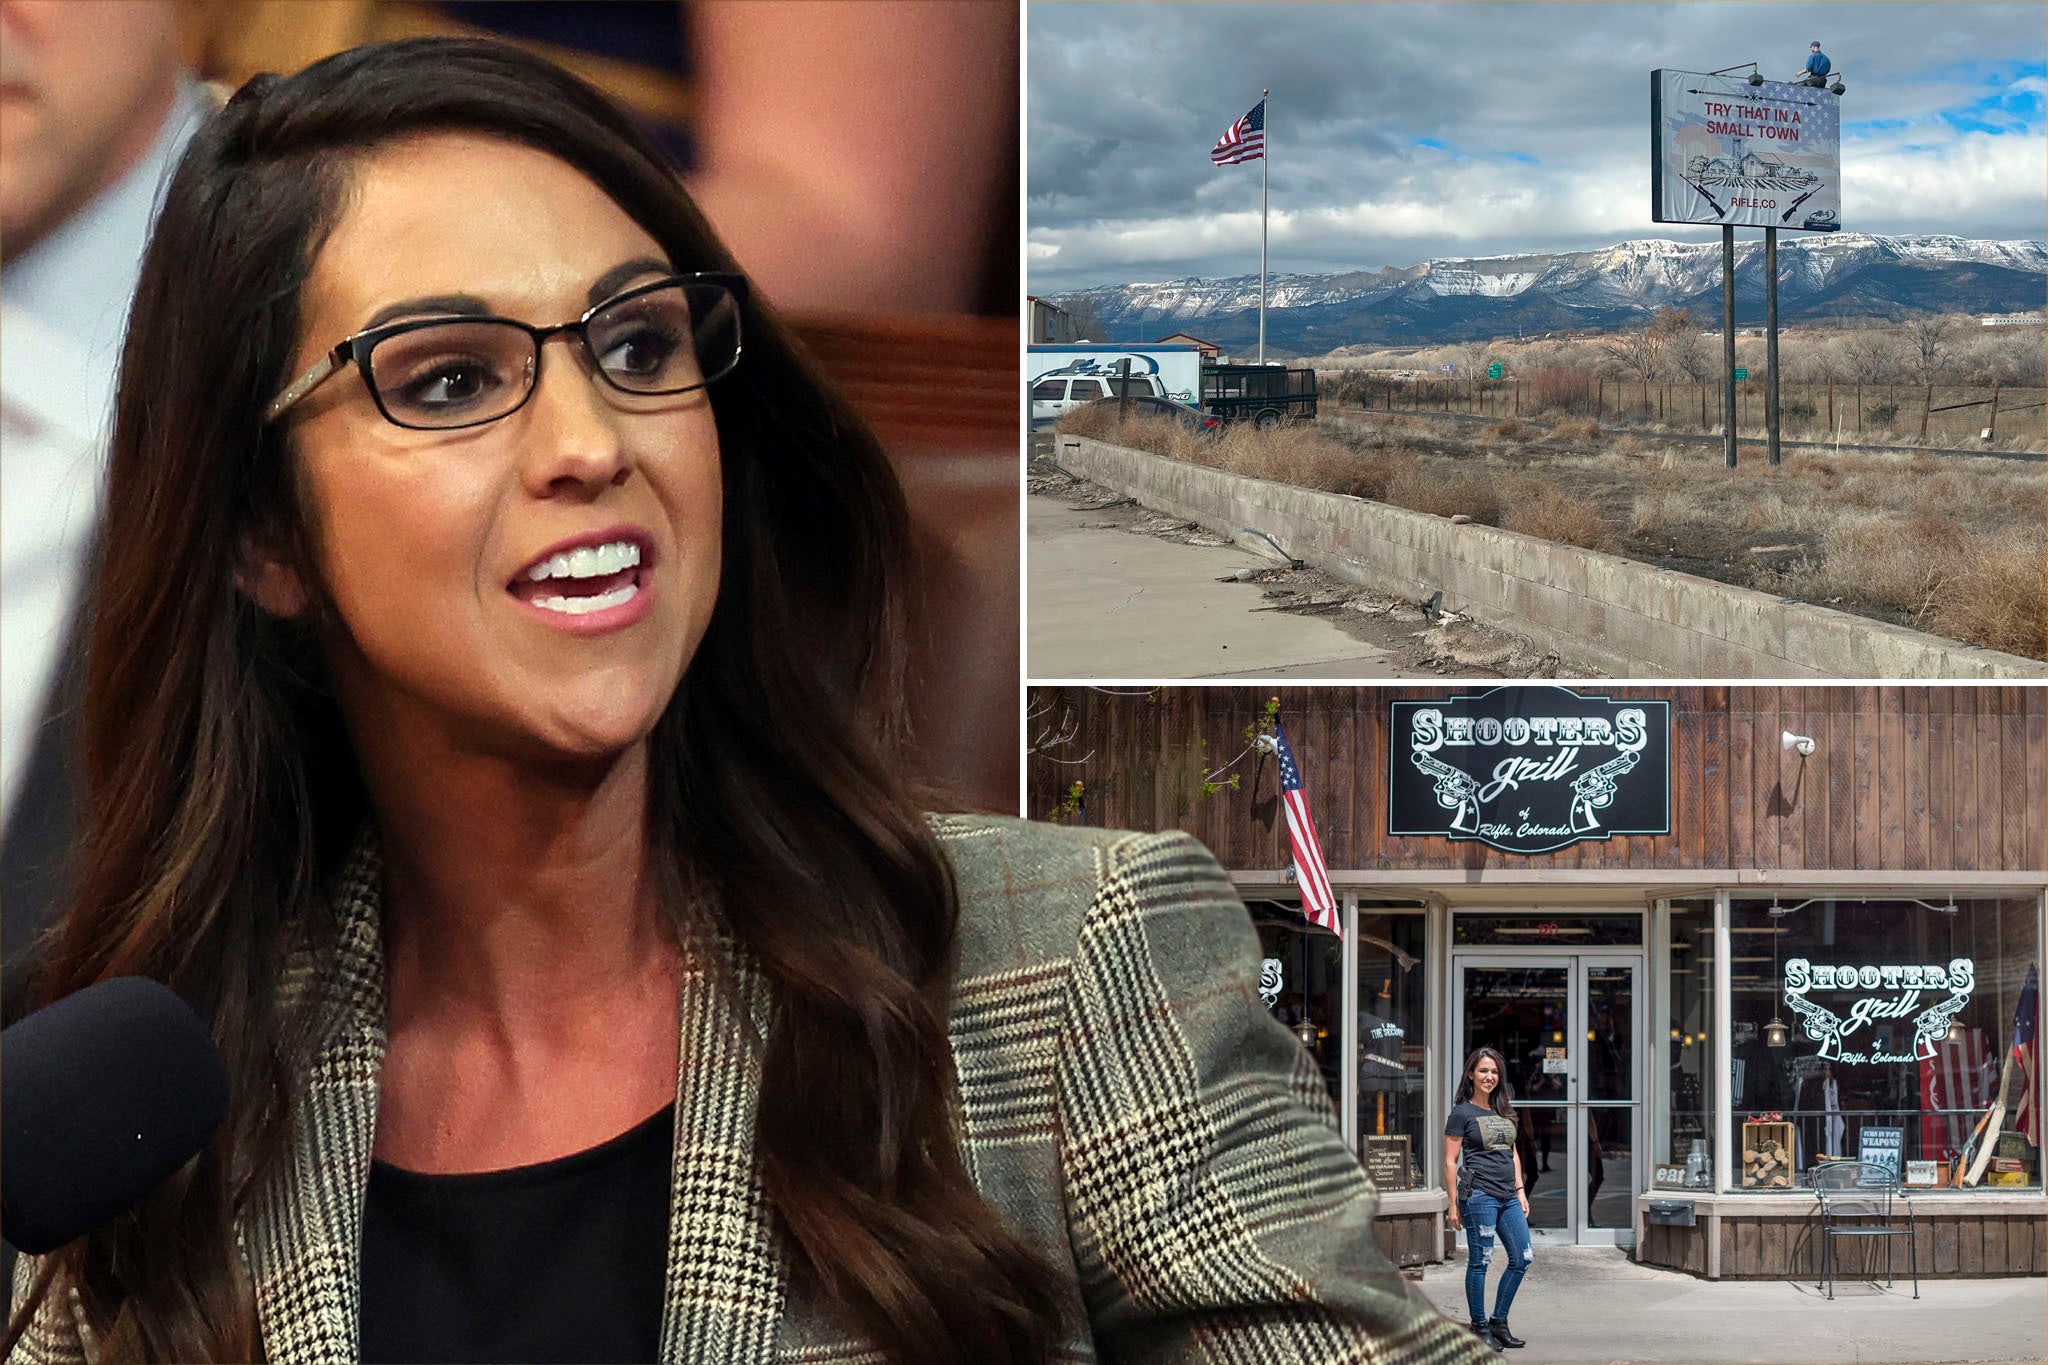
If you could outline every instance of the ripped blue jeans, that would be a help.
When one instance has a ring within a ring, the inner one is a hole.
[[[1517,1290],[1534,1258],[1528,1223],[1517,1198],[1502,1199],[1477,1190],[1462,1203],[1460,1210],[1468,1245],[1468,1260],[1465,1283],[1468,1308],[1474,1323],[1489,1320],[1485,1308],[1485,1285],[1496,1232],[1505,1249],[1507,1260],[1497,1288],[1493,1319],[1506,1320]]]

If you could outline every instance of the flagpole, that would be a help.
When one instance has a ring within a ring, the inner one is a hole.
[[[1261,272],[1261,287],[1258,336],[1258,363],[1263,366],[1266,326],[1267,278],[1267,227],[1269,172],[1271,156],[1271,136],[1269,90],[1262,90],[1263,121],[1265,125],[1262,164]]]

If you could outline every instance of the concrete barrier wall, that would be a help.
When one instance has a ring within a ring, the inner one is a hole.
[[[1298,559],[1355,583],[1420,599],[1441,588],[1445,605],[1489,624],[1523,633],[1618,677],[2036,679],[2048,672],[2044,663],[1581,548],[1356,498],[1226,473],[1084,438],[1061,435],[1057,455],[1062,468],[1226,536],[1246,527],[1267,532]]]

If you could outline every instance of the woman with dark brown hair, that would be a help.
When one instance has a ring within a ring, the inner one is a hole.
[[[1444,1171],[1447,1190],[1455,1191],[1447,1213],[1450,1228],[1465,1231],[1468,1248],[1466,1290],[1471,1330],[1477,1338],[1499,1351],[1527,1344],[1511,1332],[1507,1314],[1534,1255],[1527,1220],[1529,1204],[1521,1155],[1517,1145],[1517,1115],[1502,1053],[1484,1045],[1468,1055],[1444,1130]],[[1506,1259],[1491,1317],[1485,1309],[1485,1287],[1496,1231],[1505,1247]]]
[[[898,775],[905,529],[900,495],[872,438],[815,380],[657,157],[603,99],[550,65],[488,43],[422,40],[342,53],[288,79],[255,79],[199,132],[170,187],[142,275],[123,364],[84,714],[91,818],[74,906],[42,946],[34,1004],[119,974],[164,981],[205,1017],[230,1075],[229,1114],[207,1150],[115,1222],[17,1270],[9,1356],[57,1360],[1442,1360],[1473,1353],[1371,1250],[1372,1191],[1333,1129],[1319,1076],[1257,1003],[1252,930],[1214,862],[1183,836],[1118,836],[923,813]]]

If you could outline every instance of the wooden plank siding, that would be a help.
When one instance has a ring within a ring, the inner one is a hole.
[[[1890,1273],[1897,1282],[1909,1282],[1915,1261],[1922,1280],[2043,1274],[2044,1217],[2007,1214],[1977,1215],[1960,1208],[1919,1212],[1910,1248],[1906,1238],[1837,1238],[1834,1249],[1838,1283],[1886,1276],[1886,1243],[1890,1243]],[[1820,1223],[1817,1212],[1754,1217],[1724,1213],[1721,1220],[1721,1278],[1746,1278],[1818,1280],[1821,1270]],[[1703,1215],[1693,1228],[1645,1225],[1635,1258],[1641,1262],[1706,1276],[1709,1222]]]
[[[1373,1236],[1378,1249],[1394,1265],[1404,1267],[1420,1265],[1445,1258],[1444,1250],[1436,1244],[1437,1214],[1381,1214],[1374,1219]]]
[[[1034,703],[1072,706],[1075,737],[1030,757],[1028,811],[1043,816],[1077,778],[1085,784],[1085,812],[1071,820],[1110,828],[1185,829],[1201,839],[1232,869],[1281,871],[1290,861],[1274,759],[1246,751],[1246,733],[1273,694],[1303,771],[1330,868],[1503,873],[1541,869],[1746,869],[2034,872],[2048,865],[2048,690],[2036,687],[1615,687],[1606,695],[1672,702],[1671,834],[1618,836],[1532,857],[1502,853],[1476,842],[1386,835],[1389,702],[1472,694],[1478,687],[1274,688],[1268,687],[1179,687],[1123,696],[1083,687],[1033,689]],[[1240,787],[1204,794],[1202,778],[1227,762]],[[1812,736],[1818,748],[1809,759],[1782,748],[1782,731]]]

